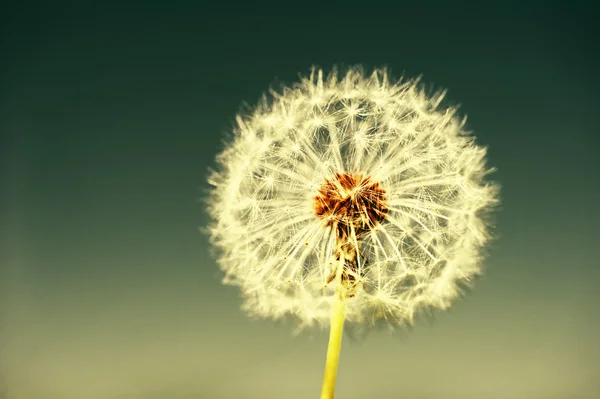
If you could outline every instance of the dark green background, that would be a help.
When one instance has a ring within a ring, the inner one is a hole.
[[[208,221],[201,199],[207,173],[242,102],[253,104],[273,82],[292,83],[314,63],[328,69],[334,64],[388,65],[396,76],[424,75],[423,81],[449,89],[448,99],[460,104],[481,144],[489,146],[489,163],[499,168],[493,177],[502,183],[502,209],[497,215],[498,239],[490,249],[486,273],[464,300],[456,302],[450,311],[436,314],[435,322],[420,321],[412,332],[392,336],[375,332],[360,344],[344,340],[336,397],[370,399],[412,398],[477,399],[593,398],[600,390],[600,270],[598,266],[599,182],[598,49],[595,10],[569,2],[528,2],[529,6],[484,4],[478,8],[453,2],[389,6],[378,2],[343,3],[332,8],[288,1],[260,10],[251,5],[193,6],[175,2],[149,5],[141,2],[118,6],[12,5],[0,11],[2,38],[0,58],[1,206],[1,308],[0,399],[318,398],[327,341],[326,331],[291,337],[292,326],[248,319],[241,311],[238,290],[222,286],[216,262],[209,256],[207,239],[197,229]]]

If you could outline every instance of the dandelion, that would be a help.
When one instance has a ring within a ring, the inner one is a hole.
[[[309,77],[278,92],[274,91],[246,116],[238,116],[232,140],[218,157],[219,168],[210,175],[209,182],[214,187],[209,198],[209,212],[213,220],[208,229],[212,242],[220,251],[218,261],[225,274],[224,283],[239,286],[245,299],[244,308],[252,316],[277,319],[290,314],[297,319],[299,329],[315,324],[331,327],[322,398],[333,397],[343,326],[344,322],[373,325],[378,318],[390,325],[411,324],[417,311],[426,308],[447,308],[460,294],[459,286],[470,283],[480,272],[484,245],[490,238],[489,226],[484,217],[497,202],[498,186],[484,179],[492,170],[485,166],[486,149],[477,145],[454,107],[441,105],[445,92],[429,94],[420,87],[418,80],[392,80],[386,69],[377,69],[369,76],[359,67],[353,67],[341,77],[335,70],[325,78],[321,70],[313,69]]]

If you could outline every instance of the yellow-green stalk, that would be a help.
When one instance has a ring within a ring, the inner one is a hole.
[[[338,291],[332,308],[330,332],[322,389],[320,399],[333,399],[338,368],[340,352],[342,340],[344,320],[345,313],[344,294],[340,291]]]

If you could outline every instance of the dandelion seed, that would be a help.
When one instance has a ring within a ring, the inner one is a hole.
[[[299,329],[315,324],[332,327],[322,397],[332,397],[343,323],[363,323],[381,320],[392,325],[412,324],[414,315],[421,308],[447,308],[460,293],[458,282],[468,283],[480,272],[484,245],[490,239],[489,228],[483,217],[498,201],[498,186],[484,180],[492,170],[485,166],[486,149],[476,145],[453,107],[441,108],[444,91],[430,96],[422,90],[416,80],[393,81],[386,70],[377,69],[369,77],[359,68],[351,68],[342,78],[334,71],[325,79],[321,70],[314,69],[309,77],[258,105],[249,115],[238,116],[233,140],[218,157],[219,168],[211,174],[209,181],[213,186],[208,209],[213,220],[208,229],[213,244],[221,250],[218,262],[228,278],[223,282],[239,286],[244,294],[244,308],[253,316],[272,318],[295,315]]]

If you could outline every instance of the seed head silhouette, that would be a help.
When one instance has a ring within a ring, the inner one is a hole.
[[[469,283],[480,273],[484,246],[490,238],[490,226],[485,217],[498,201],[498,185],[485,180],[492,169],[485,166],[486,149],[477,145],[454,106],[441,106],[445,92],[428,94],[415,79],[393,81],[386,69],[377,69],[367,76],[361,67],[352,67],[341,77],[335,69],[325,79],[322,70],[314,68],[309,76],[293,86],[274,91],[248,114],[238,116],[232,139],[218,158],[218,167],[209,178],[212,189],[208,206],[212,221],[208,228],[212,242],[220,251],[218,262],[225,274],[224,283],[239,286],[243,293],[245,310],[253,316],[277,319],[286,315],[296,316],[299,329],[315,324],[324,325],[334,323],[332,313],[351,323],[372,324],[377,317],[392,325],[410,324],[419,308],[447,308],[460,293],[460,286]]]

